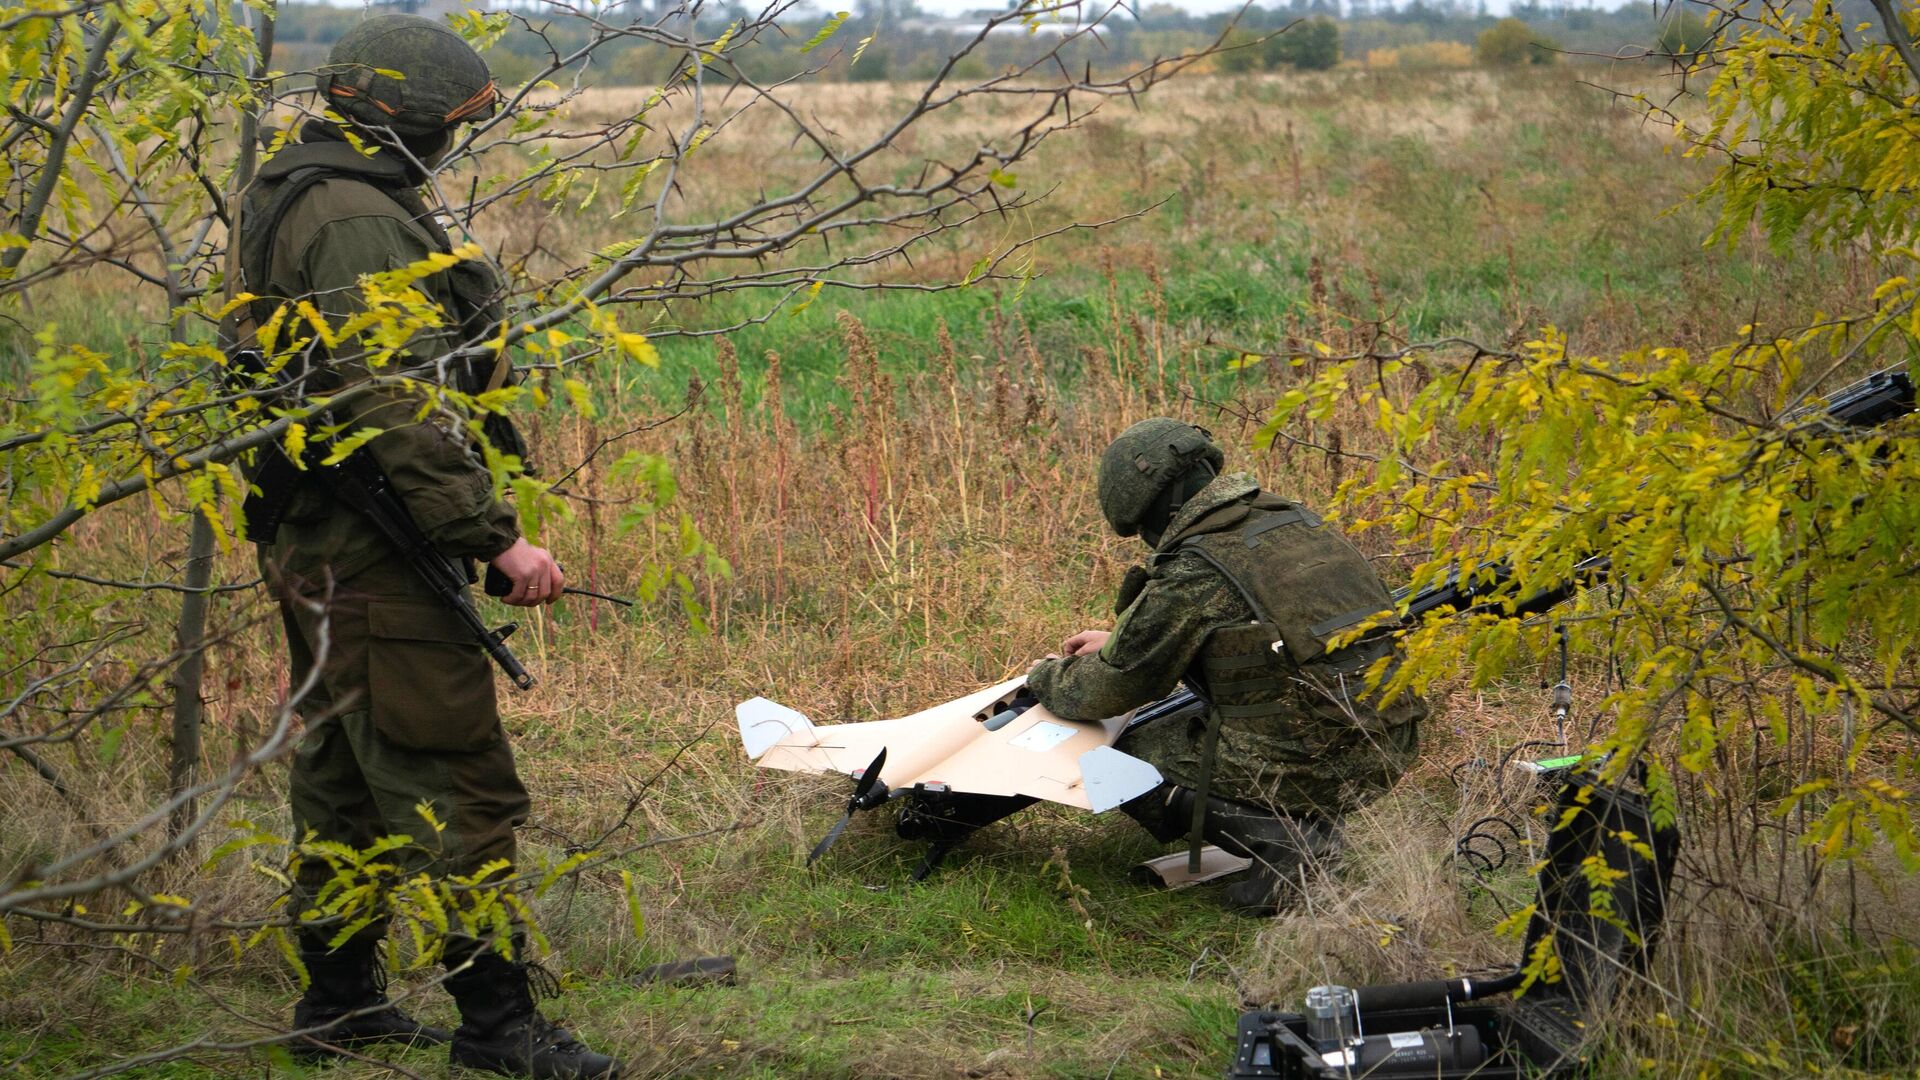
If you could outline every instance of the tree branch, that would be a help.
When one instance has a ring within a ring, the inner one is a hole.
[[[1892,45],[1912,76],[1920,82],[1920,54],[1916,54],[1914,44],[1899,14],[1890,0],[1870,0]]]
[[[73,136],[86,116],[100,82],[106,72],[105,57],[122,27],[118,20],[110,17],[100,30],[86,57],[66,110],[49,144],[46,159],[39,167],[40,173],[17,221],[16,232],[30,243],[39,231],[41,220],[55,188],[65,174],[65,157]],[[9,247],[0,253],[0,278],[11,276],[26,254],[28,247]]]

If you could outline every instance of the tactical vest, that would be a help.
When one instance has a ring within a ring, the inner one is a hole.
[[[1186,679],[1209,706],[1192,834],[1193,854],[1197,856],[1221,725],[1230,720],[1253,725],[1268,721],[1347,723],[1371,730],[1405,718],[1385,719],[1360,697],[1365,669],[1392,649],[1393,600],[1376,572],[1353,544],[1302,506],[1263,493],[1218,507],[1187,527],[1161,558],[1184,552],[1202,557],[1233,585],[1253,611],[1254,621],[1213,630]],[[1381,617],[1379,630],[1330,653],[1328,641],[1375,616]]]
[[[1199,555],[1232,583],[1254,612],[1256,622],[1215,631],[1202,651],[1198,671],[1190,673],[1210,702],[1253,698],[1224,715],[1251,716],[1262,698],[1273,698],[1280,678],[1307,670],[1344,673],[1358,670],[1382,654],[1376,634],[1329,655],[1327,642],[1371,617],[1391,613],[1395,604],[1377,573],[1352,543],[1305,508],[1264,493],[1217,509],[1188,528],[1173,550]],[[1389,617],[1383,629],[1398,625]]]
[[[403,215],[427,233],[438,253],[451,253],[451,239],[412,186],[379,173],[350,169],[331,162],[294,168],[283,176],[254,182],[243,196],[239,225],[229,264],[229,296],[243,290],[257,294],[228,331],[228,340],[236,344],[250,343],[253,331],[265,323],[288,297],[275,297],[270,263],[280,226],[299,198],[318,183],[338,178],[368,185],[394,202]],[[468,258],[442,271],[455,302],[454,316],[465,339],[483,338],[495,332],[505,317],[502,282],[488,261]],[[477,394],[507,384],[511,378],[511,361],[503,354],[492,363],[476,362],[461,366],[455,373],[459,390]],[[296,146],[283,153],[298,155],[306,146]]]

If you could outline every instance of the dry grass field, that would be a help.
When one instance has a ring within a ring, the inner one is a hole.
[[[1036,808],[983,833],[925,885],[907,881],[921,853],[869,816],[813,871],[803,859],[841,807],[839,784],[751,770],[733,738],[732,705],[763,693],[827,722],[896,716],[1005,677],[1105,613],[1135,545],[1103,534],[1091,474],[1104,442],[1137,418],[1168,412],[1208,425],[1273,490],[1324,505],[1341,466],[1301,450],[1254,454],[1249,435],[1291,371],[1227,368],[1236,353],[1305,338],[1339,342],[1373,324],[1413,341],[1455,334],[1499,342],[1552,322],[1592,352],[1648,343],[1702,345],[1795,308],[1837,310],[1877,280],[1867,266],[1702,249],[1707,212],[1684,201],[1706,169],[1583,79],[1624,82],[1644,74],[1585,69],[1526,75],[1379,73],[1194,79],[1097,111],[1021,171],[1022,189],[1051,192],[1027,222],[988,223],[883,273],[899,281],[953,278],[1002,236],[1159,205],[1144,218],[1042,245],[1035,280],[929,294],[833,294],[717,341],[661,339],[662,368],[592,370],[597,417],[552,408],[530,422],[551,476],[611,441],[569,485],[575,513],[544,536],[575,577],[616,593],[640,590],[645,566],[681,567],[711,630],[694,627],[672,590],[632,611],[578,602],[534,618],[514,643],[542,683],[507,702],[507,724],[536,804],[521,850],[548,861],[596,838],[612,855],[548,894],[539,906],[569,992],[549,1007],[648,1077],[1207,1077],[1224,1070],[1242,1002],[1293,1002],[1308,984],[1441,976],[1508,963],[1518,946],[1491,929],[1527,897],[1526,854],[1478,884],[1449,859],[1465,824],[1500,811],[1536,834],[1524,792],[1453,767],[1553,733],[1536,684],[1440,694],[1419,769],[1350,825],[1353,857],[1285,916],[1254,922],[1220,913],[1206,887],[1168,895],[1131,882],[1125,869],[1156,850],[1124,820]],[[1687,895],[1651,981],[1666,991],[1633,995],[1597,1046],[1598,1075],[1864,1075],[1892,1069],[1912,1051],[1920,967],[1884,937],[1920,915],[1910,881],[1861,875],[1849,893],[1856,933],[1801,947],[1730,900],[1740,882]],[[188,944],[154,941],[139,964],[51,928],[16,928],[13,954],[0,961],[0,1073],[58,1076],[181,1040],[255,1038],[283,1020],[296,991],[269,949],[229,957],[219,935],[193,937],[194,974],[176,980]],[[165,703],[146,701],[125,713],[126,737],[109,747],[95,734],[51,751],[77,786],[78,816],[17,761],[0,758],[0,862],[9,866],[127,821],[164,789]],[[267,716],[283,683],[271,613],[256,589],[219,600],[207,756],[216,765]],[[683,181],[681,212],[695,215],[796,175],[805,159],[746,123],[707,144]],[[165,574],[180,561],[185,533],[131,502],[93,520],[62,553],[63,564]],[[499,209],[474,225],[512,260],[617,241],[622,221]],[[203,919],[257,915],[277,893],[239,857],[211,871],[186,858],[163,875]],[[879,123],[910,89],[866,83],[801,91],[803,106],[849,136]],[[165,652],[171,619],[164,594],[97,593],[91,622],[130,628],[129,655]],[[739,957],[740,985],[689,990],[629,985],[645,964],[715,952]],[[90,324],[115,348],[155,332],[103,293],[42,299],[47,318]],[[147,1073],[172,1077],[274,1074],[269,1057],[205,1052]],[[903,169],[979,135],[965,115],[920,132],[883,166]],[[272,769],[250,781],[232,813],[284,830],[284,774]],[[662,455],[677,478],[670,502],[641,515],[648,488],[614,461],[630,453]],[[436,1054],[326,1069],[334,1078],[449,1074]],[[698,329],[756,314],[744,300],[661,313],[662,324]],[[41,579],[6,596],[7,618],[22,620],[73,583]],[[629,91],[599,91],[574,104],[570,124],[633,106]],[[1391,578],[1423,553],[1358,534]],[[682,553],[684,513],[731,572]],[[1362,418],[1345,415],[1317,434],[1364,446]],[[221,581],[253,578],[248,552],[222,557]],[[445,1022],[451,1006],[434,990],[418,1011]],[[639,925],[629,916],[621,872],[637,883]],[[1808,928],[1847,917],[1814,907]]]

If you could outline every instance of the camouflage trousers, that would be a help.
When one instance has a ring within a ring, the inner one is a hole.
[[[1289,815],[1315,815],[1335,820],[1391,789],[1418,754],[1418,719],[1426,710],[1416,704],[1401,715],[1398,709],[1366,726],[1307,712],[1297,718],[1271,717],[1258,720],[1229,719],[1222,722],[1208,793],[1213,796]],[[1197,790],[1203,773],[1207,711],[1170,715],[1125,733],[1114,745],[1119,750],[1153,764],[1169,783]]]
[[[484,652],[404,564],[386,559],[340,583],[319,582],[265,569],[279,599],[289,648],[291,686],[298,688],[319,663],[321,678],[297,706],[307,726],[293,756],[289,791],[295,835],[362,848],[387,835],[409,835],[414,843],[397,854],[407,866],[439,876],[472,874],[490,861],[515,859],[514,828],[525,821],[531,804],[497,714],[492,668]],[[333,873],[322,860],[302,859],[295,874],[296,903],[305,910]],[[419,811],[423,804],[443,828],[436,830]]]

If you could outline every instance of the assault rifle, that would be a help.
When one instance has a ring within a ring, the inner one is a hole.
[[[1576,564],[1568,580],[1512,602],[1499,600],[1497,596],[1514,575],[1512,565],[1504,560],[1482,565],[1464,579],[1456,568],[1444,581],[1417,592],[1402,588],[1391,594],[1396,608],[1412,621],[1435,611],[1448,608],[1457,613],[1482,613],[1496,610],[1508,618],[1527,618],[1544,613],[1607,578],[1612,564],[1606,556],[1594,556]],[[1916,410],[1916,387],[1904,364],[1874,373],[1827,396],[1825,409],[1803,408],[1782,418],[1789,423],[1825,423],[1852,428],[1871,428]],[[1128,727],[1203,707],[1191,690],[1183,688],[1163,699],[1141,708]]]
[[[469,589],[476,579],[467,561],[451,559],[433,546],[385,475],[364,447],[334,466],[322,465],[316,450],[306,451],[302,465],[296,465],[279,446],[261,451],[265,456],[251,481],[258,490],[247,498],[242,509],[252,541],[270,544],[296,491],[309,480],[321,483],[336,501],[360,513],[387,540],[434,594],[462,622],[476,641],[519,690],[530,689],[535,681],[504,642],[518,627],[513,622],[496,629],[487,627],[475,609]],[[284,367],[269,374],[256,351],[240,350],[230,360],[236,369],[260,378],[272,378],[276,384],[266,397],[285,390],[290,383]]]
[[[1915,385],[1902,364],[1870,375],[1828,396],[1826,409],[1802,408],[1782,418],[1788,423],[1819,421],[1852,428],[1871,428],[1915,410]],[[1416,618],[1443,607],[1462,613],[1486,611],[1494,602],[1482,598],[1495,595],[1513,574],[1511,565],[1504,560],[1479,568],[1469,580],[1463,581],[1456,569],[1445,581],[1414,594],[1402,589],[1393,596],[1409,617]],[[1540,614],[1571,598],[1580,590],[1603,581],[1611,570],[1610,560],[1603,556],[1596,556],[1577,563],[1569,580],[1517,601],[1505,610],[1510,618],[1524,618]]]
[[[367,517],[444,604],[457,615],[474,638],[520,691],[530,689],[535,682],[504,642],[518,627],[512,622],[490,630],[475,611],[469,588],[476,581],[468,561],[450,559],[436,549],[416,522],[382,470],[362,448],[331,469],[321,465],[317,470],[336,499]]]

